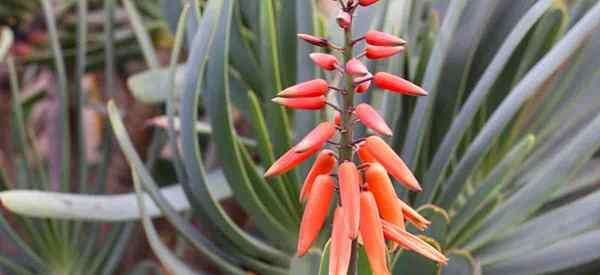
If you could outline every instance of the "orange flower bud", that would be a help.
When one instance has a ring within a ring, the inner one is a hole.
[[[367,58],[372,59],[381,59],[389,57],[397,54],[404,50],[404,47],[400,46],[392,47],[388,47],[376,46],[368,45],[366,49],[366,54]]]
[[[346,67],[346,73],[347,73],[354,77],[363,76],[367,75],[369,72],[366,66],[359,60],[355,58],[353,58],[347,62]]]
[[[447,264],[448,260],[444,255],[435,248],[428,243],[416,236],[382,219],[383,231],[386,238],[392,241],[397,243],[405,249],[414,251],[432,260],[443,264]]]
[[[326,96],[317,96],[315,97],[289,98],[281,97],[277,97],[272,99],[272,101],[290,108],[299,109],[311,110],[315,110],[323,108],[326,104]]]
[[[376,163],[377,161],[368,151],[363,145],[359,146],[358,152],[358,156],[362,164],[363,163],[367,163],[372,162]]]
[[[412,96],[426,96],[428,93],[420,87],[402,78],[388,73],[382,72],[377,72],[373,78],[374,84],[380,88],[383,89],[389,90],[393,92],[399,93]]]
[[[339,188],[341,203],[345,210],[345,222],[349,232],[349,238],[354,239],[357,237],[359,229],[360,209],[360,176],[354,163],[350,161],[345,161],[339,166],[338,171]]]
[[[365,191],[360,193],[360,206],[361,210],[360,215],[360,231],[364,246],[373,274],[380,275],[389,275],[390,273],[387,267],[386,258],[386,245],[383,233],[383,229],[375,200],[372,193],[368,191]]]
[[[320,148],[316,147],[307,151],[301,153],[297,153],[295,147],[293,147],[285,153],[276,161],[271,166],[264,175],[264,177],[269,177],[279,175],[284,173],[290,170],[298,165],[302,162],[307,159],[313,154],[317,152]]]
[[[335,186],[333,178],[325,175],[321,175],[316,178],[314,187],[315,191],[314,195],[310,197],[304,211],[300,227],[297,250],[297,255],[302,256],[305,254],[317,237],[326,219],[331,201],[332,199]]]
[[[341,115],[338,111],[335,111],[334,116],[334,123],[338,126],[340,126],[342,124],[342,120]]]
[[[405,228],[402,205],[398,201],[397,195],[384,167],[377,163],[371,163],[365,171],[365,179],[368,185],[368,189],[373,195],[376,201],[379,213],[383,219],[403,229]]]
[[[301,190],[300,197],[300,201],[306,201],[310,195],[312,187],[317,176],[322,175],[326,175],[330,174],[333,170],[335,166],[337,160],[333,151],[326,149],[320,152],[315,161],[313,165],[307,175]]]
[[[415,210],[403,201],[402,200],[398,198],[398,202],[402,207],[403,213],[406,219],[414,225],[418,229],[422,231],[426,229],[431,223],[430,221],[425,218],[421,215]]]
[[[359,4],[362,6],[368,6],[375,3],[379,1],[380,0],[359,0]]]
[[[331,239],[329,265],[329,275],[347,275],[352,246],[352,240],[348,236],[348,231],[345,223],[344,222],[344,209],[341,207],[337,207],[334,213],[333,225]]]
[[[358,93],[362,93],[366,92],[370,88],[371,82],[372,81],[361,82],[357,87],[356,85],[355,92]],[[372,75],[368,74],[369,77]]]
[[[385,47],[400,46],[406,44],[406,42],[402,39],[393,35],[384,32],[374,31],[370,31],[365,35],[365,39],[367,43],[367,44],[377,46],[387,46]]]
[[[423,191],[417,180],[401,158],[378,136],[369,136],[363,145],[374,158],[397,180],[407,188],[414,191]]]
[[[314,97],[324,95],[329,89],[329,85],[325,80],[321,79],[316,79],[304,82],[303,82],[287,88],[284,90],[278,93],[278,97]]]
[[[365,103],[360,103],[362,104],[357,105],[355,109],[355,113],[357,117],[364,125],[378,134],[388,136],[392,136],[392,131],[389,127],[385,121],[369,104]]]
[[[298,33],[297,36],[301,39],[313,45],[323,47],[327,46],[328,44],[327,40],[307,34],[302,33]]]
[[[323,122],[318,125],[305,136],[295,147],[296,152],[300,153],[311,149],[316,146],[320,147],[336,133],[336,128],[334,124],[329,122]]]
[[[331,71],[336,69],[336,65],[338,64],[337,59],[335,56],[329,54],[319,53],[312,53],[309,55],[313,62],[320,67],[325,70]]]
[[[350,27],[352,21],[352,17],[349,13],[340,10],[336,18],[336,20],[338,24],[342,29],[346,29]]]

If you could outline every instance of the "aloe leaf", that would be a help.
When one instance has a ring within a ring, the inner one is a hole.
[[[425,130],[429,128],[431,115],[437,91],[437,84],[441,75],[444,61],[450,49],[451,41],[459,22],[460,16],[466,4],[466,0],[459,0],[451,2],[441,27],[438,33],[438,37],[427,66],[424,79],[422,84],[423,88],[429,92],[429,96],[418,99],[416,108],[411,118],[403,148],[402,157],[408,166],[412,168],[416,168],[419,155],[423,142]]]
[[[321,275],[328,275],[329,273],[329,263],[330,253],[331,239],[328,239],[326,243],[324,244],[322,254],[321,252],[321,257],[319,266],[319,270],[318,274]]]
[[[505,203],[488,216],[475,238],[470,241],[466,247],[469,249],[474,249],[480,247],[494,237],[494,236],[523,221],[536,210],[557,191],[561,184],[567,181],[570,176],[600,147],[600,116],[597,116],[550,160],[530,178],[529,182],[508,199]],[[600,4],[596,6],[596,10],[600,13]]]
[[[307,81],[313,79],[318,75],[314,65],[310,59],[309,54],[315,51],[315,47],[308,43],[298,42],[298,37],[292,37],[293,40],[296,45],[296,52],[295,57],[297,66],[295,79],[299,82]],[[296,13],[294,17],[298,34],[299,33],[315,34],[315,16],[313,4],[313,1],[294,1],[296,6],[295,9]],[[310,111],[296,110],[294,113],[294,133],[297,138],[304,136],[316,125],[318,117],[316,112]],[[307,170],[304,165],[302,170]]]
[[[494,113],[472,143],[458,165],[452,176],[448,180],[445,185],[444,191],[440,199],[440,206],[447,207],[452,203],[462,188],[466,179],[470,174],[472,170],[479,162],[480,156],[488,150],[493,140],[495,140],[504,128],[526,100],[535,93],[540,86],[574,53],[586,38],[599,24],[592,19],[600,15],[600,4],[597,4],[578,24],[569,31],[561,41],[540,60],[514,88]]]
[[[203,84],[202,80],[205,73],[205,67],[216,26],[224,5],[223,0],[214,0],[209,2],[195,37],[186,70],[185,80],[186,84],[182,100],[181,112],[183,124],[181,133],[184,163],[189,180],[184,183],[190,201],[199,204],[216,227],[234,244],[250,255],[258,255],[272,259],[279,263],[289,263],[289,257],[244,231],[232,220],[207,190],[205,174],[200,155],[200,149],[194,127],[197,120],[198,96]],[[247,183],[232,182],[237,185]],[[240,172],[239,168],[231,173]],[[242,166],[238,160],[238,167]],[[215,54],[212,58],[217,58]],[[196,181],[201,182],[196,185]],[[231,133],[231,129],[227,130]]]
[[[137,9],[133,3],[129,0],[122,0],[123,6],[128,15],[129,20],[137,39],[140,44],[145,60],[148,65],[151,69],[160,69],[160,64],[156,55],[156,51],[148,34],[141,17]]]
[[[282,85],[290,86],[296,83],[297,69],[296,63],[297,61],[296,55],[286,53],[295,53],[298,44],[296,34],[296,25],[299,21],[295,18],[297,14],[296,9],[298,5],[296,0],[279,0],[279,7],[277,19],[278,31],[278,42],[282,73]]]
[[[50,161],[50,181],[56,190],[67,190],[69,185],[70,165],[70,145],[69,124],[68,113],[69,99],[66,72],[62,50],[59,40],[57,27],[52,4],[47,0],[42,0],[42,5],[48,31],[50,43],[52,50],[55,68],[58,77],[57,86],[57,90],[59,101],[59,112],[57,124],[57,134],[52,140],[51,148],[53,148],[57,161]]]
[[[169,83],[168,84],[170,69],[166,68],[161,68],[159,69],[150,69],[130,76],[127,80],[127,85],[136,99],[148,104],[163,103],[169,97],[170,89],[168,89]],[[175,70],[174,85],[174,90],[177,97],[183,89],[184,67],[183,65],[178,65]]]
[[[321,252],[315,249],[310,249],[305,255],[301,257],[295,256],[292,260],[289,273],[291,275],[319,274],[319,270],[321,258]]]
[[[533,148],[535,141],[534,135],[529,135],[515,146],[498,164],[485,180],[477,187],[477,191],[467,199],[467,202],[457,209],[456,214],[452,219],[448,236],[449,239],[453,239],[465,226],[469,226],[468,222],[483,206],[487,202],[494,197],[515,174],[525,158]]]
[[[479,263],[469,252],[460,250],[453,250],[447,253],[449,260],[447,266],[443,266],[441,270],[441,275],[482,275],[481,268]]]
[[[272,0],[260,1],[260,35],[259,40],[261,68],[264,72],[264,84],[263,99],[270,100],[278,91],[282,90],[282,82],[280,73],[281,69],[279,61],[280,54],[278,50],[278,41],[277,30],[275,24],[275,8]],[[289,123],[287,114],[283,107],[277,104],[267,101],[266,106],[266,116],[268,123],[273,126],[269,128],[272,138],[273,148],[276,155],[280,155],[287,151],[291,146],[291,136]],[[297,193],[298,186],[288,186],[292,194]]]
[[[12,46],[14,36],[10,28],[6,27],[2,27],[0,30],[0,62],[4,61],[5,56],[8,54],[9,50]]]
[[[175,274],[190,275],[198,274],[174,255],[169,249],[161,240],[150,218],[146,213],[146,209],[144,200],[141,194],[141,188],[139,178],[134,170],[132,168],[132,172],[134,183],[134,187],[136,191],[140,214],[142,218],[142,224],[150,245],[152,248],[156,256],[167,269]]]
[[[235,11],[237,15],[233,18],[231,33],[231,44],[230,42],[231,49],[229,50],[231,65],[238,71],[240,76],[249,87],[256,92],[261,93],[263,92],[262,72],[256,59],[256,57],[244,39],[241,32],[242,24],[239,14],[243,4],[240,3]]]
[[[221,252],[210,240],[205,237],[184,218],[176,212],[172,205],[168,201],[159,191],[158,187],[135,150],[120,118],[117,110],[112,101],[109,101],[108,108],[109,115],[114,133],[124,153],[131,165],[136,177],[139,177],[147,192],[156,203],[160,210],[164,212],[165,216],[180,233],[196,248],[211,260],[222,270],[237,273],[237,267],[232,266],[227,260],[235,261],[232,257]],[[141,194],[137,199],[141,201]]]
[[[256,222],[258,228],[272,238],[280,240],[287,240],[290,245],[290,231],[281,224],[270,212],[267,206],[260,200],[252,186],[248,173],[244,167],[243,160],[236,137],[230,110],[228,60],[229,39],[233,2],[226,0],[211,52],[211,57],[207,65],[207,89],[204,95],[204,104],[212,125],[220,127],[213,128],[214,133],[215,145],[221,159],[227,162],[222,169],[232,188],[235,197],[246,211]]]
[[[600,219],[596,218],[598,211],[600,211],[600,205],[598,202],[600,198],[600,191],[596,191],[576,201],[545,213],[534,218],[522,225],[480,248],[475,253],[484,265],[488,265],[508,259],[517,257],[531,253],[557,242],[598,228],[600,224]]]
[[[156,261],[150,260],[143,260],[135,265],[128,273],[125,274],[130,275],[147,275],[152,274],[150,275],[160,274],[161,270],[160,269],[160,265],[155,262]]]
[[[552,244],[542,249],[536,250],[518,257],[512,257],[507,260],[491,265],[483,265],[483,273],[492,275],[501,274],[524,275],[547,274],[564,270],[596,261],[600,258],[600,250],[597,248],[600,241],[600,230],[593,230]]]
[[[435,154],[428,170],[423,179],[424,189],[423,194],[419,196],[419,202],[432,201],[435,193],[441,183],[441,179],[464,134],[470,127],[477,112],[489,93],[490,89],[502,71],[509,60],[512,54],[526,35],[551,4],[553,0],[544,0],[539,2],[526,13],[506,39],[490,64],[476,85],[470,93],[470,95],[452,124],[449,130]]]

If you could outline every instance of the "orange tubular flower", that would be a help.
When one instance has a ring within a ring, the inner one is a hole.
[[[366,92],[370,88],[371,82],[372,81],[367,81],[362,83],[357,86],[356,85],[355,92],[358,93],[362,93]],[[369,76],[371,75],[369,74],[368,74]]]
[[[285,153],[276,161],[271,166],[264,175],[264,177],[270,177],[282,174],[290,170],[298,165],[315,153],[321,148],[317,147],[301,153],[297,153],[295,147],[293,147]]]
[[[317,37],[307,34],[302,33],[298,33],[297,35],[298,37],[306,42],[316,46],[324,47],[328,45],[328,44],[327,40]]]
[[[272,99],[272,101],[290,108],[297,109],[313,110],[317,110],[323,108],[326,104],[326,96],[317,96],[315,97],[307,97],[295,98],[277,97]]]
[[[379,1],[380,0],[359,0],[359,4],[362,6],[368,6],[375,3]]]
[[[367,150],[364,146],[361,145],[358,150],[358,156],[362,164],[363,163],[369,163],[371,162],[376,163],[377,161]]]
[[[418,86],[402,78],[388,73],[382,72],[377,72],[373,78],[374,84],[380,88],[388,90],[394,92],[412,96],[425,96],[428,94],[425,90]]]
[[[323,95],[329,90],[329,85],[325,80],[321,79],[316,79],[304,82],[303,82],[287,88],[284,90],[278,93],[278,97],[315,97]]]
[[[442,264],[447,264],[448,260],[444,255],[435,248],[423,240],[416,236],[384,220],[382,220],[383,227],[383,231],[386,238],[392,241],[397,243],[404,248],[408,250],[412,250],[432,260]]]
[[[313,62],[320,67],[325,70],[332,71],[336,69],[336,65],[338,64],[337,59],[335,56],[329,54],[319,53],[312,53],[309,55]]]
[[[384,32],[374,31],[370,31],[365,35],[365,39],[367,43],[367,44],[377,46],[387,46],[385,47],[401,46],[406,44],[406,41],[398,37],[389,34]]]
[[[329,263],[329,275],[347,275],[351,253],[352,240],[348,236],[348,231],[345,223],[344,222],[344,210],[341,206],[335,209],[331,238],[331,243]]]
[[[366,66],[359,60],[355,58],[349,60],[346,65],[346,73],[350,74],[351,76],[358,77],[367,75],[369,72]]]
[[[384,237],[382,224],[380,219],[375,200],[372,193],[368,191],[365,191],[360,193],[360,206],[361,210],[360,215],[360,231],[365,249],[373,274],[378,275],[389,275],[390,273],[387,267],[386,258],[386,245]]]
[[[392,131],[389,127],[385,121],[369,104],[365,103],[361,103],[355,107],[355,113],[357,117],[364,125],[378,134],[388,136],[392,136]]]
[[[338,171],[339,188],[341,203],[345,210],[345,222],[349,232],[349,238],[354,239],[358,236],[360,213],[360,176],[354,163],[350,161],[345,161],[339,166]]]
[[[297,256],[303,256],[307,251],[317,237],[326,219],[330,203],[332,199],[335,186],[333,178],[325,175],[321,175],[316,178],[314,187],[316,195],[310,197],[307,204],[301,221],[297,251]]]
[[[421,215],[415,210],[403,201],[401,199],[397,199],[399,204],[402,206],[403,213],[406,219],[414,225],[418,229],[422,231],[426,229],[431,223],[430,221],[425,218]]]
[[[377,204],[379,213],[383,219],[403,229],[405,228],[403,212],[402,206],[399,202],[393,186],[384,167],[377,163],[371,163],[365,171],[365,179],[368,185],[368,189],[373,195]]]
[[[368,45],[366,49],[366,54],[367,58],[372,59],[381,59],[389,57],[398,54],[405,48],[401,46],[391,47],[374,46]]]
[[[336,133],[336,127],[333,123],[327,122],[322,122],[304,137],[295,147],[296,152],[300,153],[311,149],[316,146],[320,147]]]
[[[407,188],[411,190],[420,192],[422,189],[417,180],[401,158],[378,136],[369,136],[363,145],[374,158],[397,180]]]
[[[334,117],[334,123],[338,126],[340,126],[342,124],[342,120],[340,112],[336,111],[335,110]]]
[[[311,190],[317,176],[322,175],[326,175],[330,174],[333,170],[337,161],[337,160],[333,151],[326,149],[321,151],[317,157],[306,178],[302,187],[300,195],[300,201],[305,202],[310,196]]]

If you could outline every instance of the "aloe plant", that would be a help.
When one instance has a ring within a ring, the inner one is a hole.
[[[597,82],[597,34],[600,5],[594,1],[475,1],[453,0],[444,8],[431,1],[381,1],[359,12],[354,19],[353,36],[358,37],[375,28],[403,37],[409,43],[401,58],[367,64],[370,71],[388,71],[421,85],[430,95],[416,100],[374,90],[357,96],[355,100],[372,104],[392,127],[394,136],[388,140],[422,184],[423,192],[414,195],[397,189],[400,196],[433,223],[424,233],[408,228],[449,256],[448,265],[441,267],[404,250],[389,256],[392,274],[584,274],[598,272],[600,231],[594,215],[600,209],[597,164],[592,155],[600,148],[600,123],[598,97],[591,94]],[[186,241],[225,274],[244,274],[249,270],[261,274],[327,274],[329,248],[326,231],[306,256],[293,256],[302,209],[297,199],[307,167],[273,179],[264,179],[261,172],[268,167],[298,139],[320,121],[333,117],[331,113],[288,112],[269,100],[286,87],[324,75],[316,70],[307,55],[319,49],[296,40],[295,33],[308,33],[342,42],[342,37],[333,18],[320,12],[313,1],[270,0],[256,1],[211,0],[195,3],[181,11],[169,69],[152,68],[148,73],[157,75],[154,87],[165,87],[161,96],[152,95],[152,102],[165,102],[170,146],[178,153],[172,160],[190,207],[204,229],[215,233],[209,239],[177,211],[181,210],[155,181],[130,142],[115,105],[109,103],[108,110],[115,136],[131,165],[142,222],[151,246],[162,264],[175,274],[204,274],[182,262],[160,239],[150,219],[158,207]],[[219,204],[206,173],[198,134],[198,116],[199,110],[207,115],[211,136],[227,183],[234,197],[256,225],[251,230],[237,226]],[[251,137],[241,137],[233,126],[233,109],[242,113],[253,130]],[[370,274],[364,251],[358,251],[358,274]],[[176,70],[179,53],[183,46],[190,51],[184,69]],[[166,12],[178,9],[174,4],[164,3]],[[369,130],[360,127],[355,134],[363,137]],[[583,97],[592,104],[579,104]],[[254,140],[252,146],[241,138]],[[153,201],[144,199],[143,190]]]

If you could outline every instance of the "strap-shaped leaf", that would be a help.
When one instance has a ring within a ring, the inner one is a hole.
[[[498,164],[485,180],[477,187],[477,191],[471,196],[467,200],[456,212],[456,214],[452,219],[448,239],[454,239],[460,231],[466,226],[470,226],[469,222],[477,212],[499,192],[512,176],[516,174],[518,168],[534,146],[535,140],[534,136],[530,135],[517,144]]]
[[[231,116],[231,109],[229,95],[229,68],[228,63],[229,35],[233,5],[233,1],[225,0],[224,5],[212,47],[210,58],[207,65],[207,84],[204,96],[204,105],[213,127],[215,144],[221,160],[225,162],[223,170],[236,198],[247,212],[255,221],[258,228],[267,235],[274,240],[290,240],[292,236],[288,228],[284,227],[270,212],[268,208],[256,194],[244,165]]]
[[[423,232],[419,232],[419,234],[423,234],[434,239],[442,248],[446,248],[446,240],[448,231],[448,227],[451,220],[448,214],[445,210],[434,205],[427,204],[419,207],[418,212],[425,218],[431,222],[428,228]]]
[[[418,99],[417,105],[411,118],[403,148],[402,157],[408,166],[413,169],[417,167],[419,156],[426,130],[429,129],[431,115],[437,91],[437,87],[442,71],[445,59],[450,49],[452,38],[458,25],[460,17],[467,1],[463,0],[457,0],[451,2],[439,32],[437,40],[427,66],[424,79],[422,84],[423,88],[429,92],[429,96]]]
[[[430,166],[422,181],[425,186],[423,193],[419,195],[419,202],[432,201],[433,197],[441,182],[441,178],[456,150],[465,132],[469,129],[474,118],[489,92],[495,81],[501,73],[504,67],[509,60],[512,54],[526,35],[551,4],[553,0],[544,0],[539,2],[526,13],[506,39],[490,64],[470,94],[468,100],[464,104],[434,156]]]
[[[141,48],[146,62],[148,66],[152,69],[156,70],[160,68],[160,65],[154,47],[142,20],[142,19],[137,9],[131,0],[122,0],[123,6],[129,18],[130,23],[133,29],[139,44]]]
[[[289,258],[284,254],[244,231],[231,219],[215,199],[208,191],[205,175],[195,128],[199,99],[198,95],[202,89],[207,57],[211,51],[210,47],[214,40],[214,35],[220,14],[224,8],[224,0],[210,0],[198,28],[198,32],[194,38],[192,50],[186,66],[185,87],[181,108],[182,125],[181,134],[184,163],[189,180],[184,183],[190,202],[201,205],[203,210],[219,230],[233,243],[248,255],[255,255],[273,260],[279,263],[289,263]],[[231,186],[243,184],[247,184],[247,182],[228,181]],[[232,168],[231,173],[239,173],[239,169]],[[227,130],[231,133],[230,124]],[[237,163],[239,168],[239,158]],[[224,92],[220,89],[219,93]]]
[[[600,212],[600,191],[596,191],[574,202],[548,212],[536,217],[494,241],[487,244],[475,252],[476,256],[481,259],[482,264],[486,265],[512,258],[516,258],[543,248],[560,240],[566,239],[588,231],[598,229],[600,225],[600,219],[597,214]]]
[[[600,2],[575,26],[571,29],[559,43],[539,62],[531,69],[523,79],[519,82],[493,114],[467,150],[450,179],[446,182],[444,190],[440,199],[440,206],[447,207],[452,203],[461,190],[466,179],[471,173],[472,169],[478,164],[480,158],[489,148],[491,144],[498,136],[526,100],[535,93],[540,86],[571,56],[586,39],[589,34],[597,28],[598,22],[594,19],[600,16]]]
[[[9,50],[12,46],[14,36],[10,28],[6,27],[2,27],[0,30],[0,62],[3,62],[5,57],[8,53]]]
[[[469,252],[460,250],[453,250],[447,253],[449,260],[448,265],[441,268],[441,275],[481,275],[481,266],[479,263]]]
[[[466,247],[471,250],[479,247],[514,225],[522,222],[531,214],[542,206],[545,201],[549,199],[554,192],[575,173],[580,166],[591,157],[594,152],[600,148],[600,116],[597,116],[549,161],[531,178],[529,182],[508,199],[503,205],[498,208],[488,217],[475,237]],[[595,7],[595,11],[600,12],[600,3]]]
[[[141,184],[140,186],[139,178],[133,168],[132,172],[134,183],[134,187],[137,195],[140,212],[142,219],[142,224],[150,245],[152,248],[156,256],[167,269],[175,274],[190,275],[198,274],[198,272],[194,272],[193,270],[174,255],[165,244],[163,244],[151,220],[146,213],[145,203],[142,197]],[[242,271],[240,274],[244,274]]]
[[[512,257],[504,261],[499,262],[492,265],[484,265],[483,270],[484,274],[497,275],[511,274],[512,275],[525,275],[548,274],[565,270],[588,263],[592,263],[600,258],[600,249],[598,249],[598,243],[600,243],[600,230],[593,230],[552,244],[547,247],[533,251],[517,257]],[[568,272],[567,274],[583,274],[581,273],[574,273]]]

